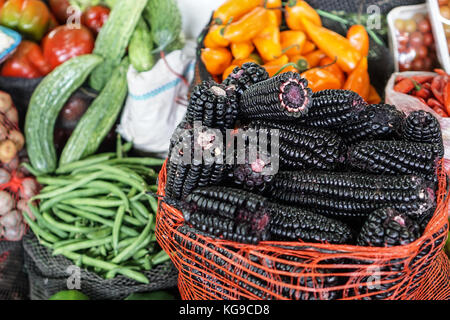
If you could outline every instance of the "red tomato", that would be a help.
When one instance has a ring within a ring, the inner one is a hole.
[[[110,13],[110,9],[106,7],[98,5],[99,6],[93,6],[87,9],[83,14],[81,18],[81,22],[92,31],[96,34],[98,34],[108,18]]]
[[[69,0],[49,0],[49,4],[52,12],[56,18],[61,24],[65,24],[70,15],[70,13],[68,9],[71,5]]]
[[[66,25],[58,27],[49,33],[43,40],[43,50],[45,58],[53,69],[71,58],[82,55],[92,53],[95,42],[94,37],[90,31],[86,28],[81,26],[80,28],[71,28]]]

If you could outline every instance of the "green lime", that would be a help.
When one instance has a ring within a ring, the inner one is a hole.
[[[75,290],[68,290],[64,291],[61,291],[53,295],[49,300],[90,300],[89,297],[79,291]]]

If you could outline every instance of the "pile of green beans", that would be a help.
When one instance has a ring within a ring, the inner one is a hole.
[[[43,187],[40,194],[31,199],[29,204],[30,212],[23,211],[24,218],[41,243],[52,250],[53,255],[62,255],[79,265],[110,279],[120,274],[142,283],[150,283],[143,271],[151,270],[153,266],[163,263],[169,259],[168,255],[157,245],[155,234],[155,218],[157,207],[157,201],[151,194],[156,191],[157,170],[162,165],[163,160],[151,158],[137,158],[125,157],[121,152],[98,155],[60,167],[53,176],[38,176],[37,180]],[[37,219],[32,220],[29,212]]]

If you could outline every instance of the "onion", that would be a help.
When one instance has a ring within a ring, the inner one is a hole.
[[[28,201],[24,199],[20,199],[17,204],[17,208],[22,214],[23,216],[24,212],[34,221],[36,220],[35,216],[33,215],[29,206],[28,205]]]
[[[0,161],[4,163],[8,163],[9,162],[15,157],[17,153],[17,149],[14,143],[10,140],[5,140],[1,142],[0,143]]]
[[[20,224],[22,220],[21,221],[21,217],[18,211],[16,210],[12,210],[14,211],[11,211],[0,218],[0,224],[2,224],[5,228],[6,229],[14,228]]]
[[[19,117],[17,109],[13,107],[14,108],[10,108],[6,113],[6,116],[9,120],[10,121],[17,126],[19,121]]]
[[[20,199],[21,198],[27,200],[35,196],[38,192],[38,185],[35,179],[33,178],[27,178],[22,181],[22,187],[19,192]]]
[[[10,172],[14,171],[18,169],[20,164],[19,161],[19,159],[16,155],[12,160],[7,163],[6,162],[3,166],[3,168]]]
[[[19,151],[23,149],[25,142],[24,136],[23,135],[20,131],[16,130],[11,130],[9,133],[8,138],[13,141],[16,146],[17,150],[19,150]]]
[[[0,191],[0,216],[2,216],[14,209],[15,202],[11,195],[8,192],[4,191]]]
[[[3,169],[0,169],[0,185],[5,184],[9,182],[11,178],[10,174],[7,170]]]
[[[5,92],[1,91],[0,92],[0,112],[6,113],[7,111],[13,107],[13,102],[11,96]]]
[[[23,224],[19,224],[19,225],[13,228],[5,228],[4,236],[7,241],[17,241],[21,240],[23,236],[25,231],[25,227]]]

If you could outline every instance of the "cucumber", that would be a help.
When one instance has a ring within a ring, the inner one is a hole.
[[[129,67],[129,59],[125,58],[123,61],[113,72],[110,79],[100,94],[93,102],[79,122],[63,150],[60,160],[60,167],[79,160],[95,153],[115,123],[119,115],[128,92],[127,81],[127,71]]]
[[[153,44],[152,35],[150,29],[142,17],[139,21],[137,26],[130,41],[128,52],[131,63],[135,69],[139,72],[145,72],[150,70],[153,66],[155,61],[152,52],[153,48]]]
[[[48,75],[43,80],[36,89],[31,98],[26,117],[25,126],[25,131],[28,154],[32,165],[36,172],[42,174],[46,174],[54,172],[57,166],[57,157],[54,145],[54,126],[59,113],[69,98],[85,81],[93,69],[100,64],[103,60],[100,56],[94,55],[83,55],[69,60],[55,69]]]
[[[94,53],[101,56],[105,59],[104,63],[97,67],[92,74],[90,78],[90,85],[94,90],[101,91],[110,77],[112,72],[120,63],[125,55],[130,40],[142,13],[147,4],[147,0],[117,0],[113,8],[107,21],[100,31],[95,44]]]
[[[182,27],[182,18],[176,0],[149,0],[144,12],[144,17],[151,26],[152,37],[154,42],[158,45],[157,51],[165,51],[173,43],[179,39]]]

